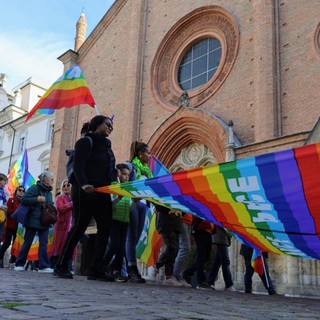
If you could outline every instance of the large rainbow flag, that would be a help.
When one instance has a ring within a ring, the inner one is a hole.
[[[119,185],[96,188],[97,192],[113,193],[130,197],[141,197],[180,211],[189,212],[215,224],[225,227],[261,250],[275,254],[320,260],[320,143],[296,148],[211,166],[187,170],[145,180],[124,183]]]
[[[87,104],[94,108],[95,102],[93,97],[88,87],[87,83],[79,66],[75,65],[69,69],[58,79],[54,83],[45,93],[43,96],[28,114],[26,118],[26,123],[35,113],[48,114],[53,113],[54,109],[69,108],[78,105],[83,104]]]
[[[28,160],[27,149],[25,149],[23,153],[16,162],[11,170],[8,175],[8,182],[6,186],[6,188],[8,192],[12,197],[13,195],[15,190],[19,185],[23,185],[26,189],[28,188],[36,182],[32,175],[29,173],[28,168]]]

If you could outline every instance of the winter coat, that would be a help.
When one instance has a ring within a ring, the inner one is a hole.
[[[80,187],[89,184],[98,187],[109,185],[116,180],[115,158],[111,146],[111,141],[108,139],[96,133],[87,134],[92,138],[93,143],[91,146],[90,140],[86,138],[82,138],[77,141],[75,145],[75,150],[73,168],[76,182]]]
[[[215,226],[215,232],[212,237],[212,243],[214,244],[230,246],[231,244],[231,237],[225,229],[219,226]]]
[[[42,224],[40,220],[41,215],[43,207],[43,204],[38,202],[37,198],[40,194],[40,190],[42,191],[43,195],[46,199],[46,203],[53,204],[53,200],[51,191],[52,189],[51,187],[47,187],[42,183],[39,180],[36,185],[34,185],[27,189],[26,193],[24,195],[21,199],[21,204],[27,206],[31,206],[32,208],[29,213],[27,225],[25,226],[40,229],[48,229],[49,227]]]
[[[13,230],[17,230],[18,224],[19,223],[15,220],[10,218],[10,217],[16,210],[19,207],[20,203],[19,199],[15,196],[11,197],[10,197],[7,202],[7,213],[6,228],[9,229]]]

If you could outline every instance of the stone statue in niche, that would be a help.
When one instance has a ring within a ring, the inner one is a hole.
[[[188,108],[190,107],[189,105],[190,99],[187,91],[185,89],[181,95],[179,99],[179,104],[178,102],[179,107],[184,107]]]

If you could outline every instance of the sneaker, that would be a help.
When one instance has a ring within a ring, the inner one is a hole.
[[[14,269],[14,271],[25,271],[25,267],[23,266],[15,266]]]
[[[215,285],[214,284],[210,284],[209,287],[213,290],[215,290]]]
[[[15,265],[15,263],[9,263],[8,268],[9,269],[14,269]]]
[[[225,288],[224,291],[233,292],[237,292],[237,291],[232,285],[231,287]]]
[[[130,267],[129,267],[128,278],[129,281],[135,283],[146,283],[146,280],[143,278],[142,277],[138,270],[137,266],[132,266]]]
[[[187,283],[187,281],[186,280],[182,278],[183,279],[176,279],[178,282],[182,284],[182,286],[191,288],[193,286],[191,284]]]
[[[42,269],[38,269],[38,272],[41,273],[53,273],[53,269],[51,268],[44,268]]]
[[[59,266],[58,268],[57,264],[54,268],[53,273],[53,275],[60,278],[69,279],[73,279],[73,277],[72,273],[67,270],[66,270]]]
[[[277,295],[276,291],[274,290],[269,290],[268,293],[270,295]]]
[[[113,276],[116,282],[127,282],[128,278],[124,276],[123,277],[119,271],[118,271],[114,273]]]
[[[183,285],[182,283],[177,280],[173,277],[169,277],[171,278],[165,278],[163,282],[163,285],[177,286],[178,288],[178,286],[182,287]]]
[[[207,283],[203,282],[203,283],[197,285],[196,288],[197,289],[209,289],[210,287]]]

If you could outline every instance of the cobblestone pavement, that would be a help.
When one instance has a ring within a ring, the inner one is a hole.
[[[213,290],[205,289],[199,290],[188,288],[170,287],[159,284],[108,283],[97,281],[90,281],[82,276],[75,276],[73,280],[59,279],[50,274],[42,274],[30,271],[22,272],[17,272],[7,269],[0,269],[1,282],[0,291],[0,319],[56,319],[60,320],[67,319],[108,319],[112,320],[121,319],[140,319],[147,320],[152,319],[253,319],[301,319],[320,319],[320,300],[297,298],[290,298],[282,296],[250,295],[239,292],[226,292],[219,290]]]

